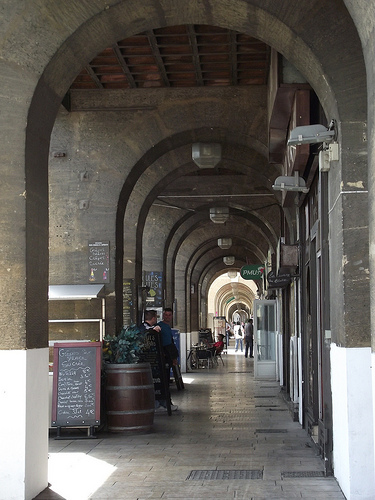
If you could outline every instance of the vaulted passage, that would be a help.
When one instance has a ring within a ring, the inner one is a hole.
[[[317,471],[335,477],[347,498],[372,498],[374,489],[373,373],[372,294],[373,199],[374,27],[375,17],[369,8],[350,0],[267,0],[207,0],[203,2],[136,0],[97,2],[86,0],[39,0],[37,5],[16,0],[3,7],[1,23],[0,162],[2,172],[0,265],[2,294],[0,355],[1,407],[6,409],[1,441],[13,454],[0,485],[0,497],[7,498],[10,483],[13,497],[31,499],[47,486],[49,387],[48,369],[55,341],[102,340],[104,334],[117,334],[123,325],[141,322],[146,309],[173,308],[173,327],[179,331],[181,342],[180,363],[184,372],[190,347],[199,341],[200,331],[211,329],[215,337],[229,323],[254,317],[254,374],[233,358],[221,374],[226,396],[237,380],[252,385],[235,393],[239,411],[234,420],[258,418],[255,397],[269,385],[283,394],[289,411],[268,408],[273,427],[257,426],[257,434],[247,436],[254,452],[268,440],[271,428],[297,426],[319,455]],[[210,373],[198,375],[205,380],[181,395],[181,420],[199,418],[204,396],[208,405],[218,390],[218,377]],[[89,300],[51,301],[49,286],[99,287]],[[240,425],[219,426],[225,419],[215,405],[213,428],[231,436],[224,444],[234,454]],[[254,468],[236,463],[219,469],[252,476],[249,470],[262,471],[262,485],[268,480],[262,454]],[[276,472],[282,487],[297,472],[312,474],[316,467],[288,468]],[[205,466],[191,463],[185,477],[190,493]],[[8,421],[17,415],[18,440],[7,435]],[[156,431],[173,439],[157,420]],[[16,365],[16,374],[11,392],[7,384]],[[198,401],[190,406],[189,394]]]

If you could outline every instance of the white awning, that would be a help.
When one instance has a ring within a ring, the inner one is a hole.
[[[97,298],[104,287],[104,284],[90,284],[86,285],[53,285],[49,286],[49,300],[87,300]]]

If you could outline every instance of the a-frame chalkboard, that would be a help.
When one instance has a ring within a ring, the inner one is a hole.
[[[146,338],[142,352],[140,355],[140,361],[150,363],[151,365],[155,394],[155,399],[161,401],[165,400],[166,402],[168,415],[171,415],[169,381],[167,375],[167,371],[165,368],[165,360],[161,340],[160,333],[153,330],[154,329],[148,329]]]
[[[51,425],[58,428],[58,439],[61,427],[87,427],[90,432],[89,437],[94,437],[93,433],[94,427],[100,425],[100,391],[102,342],[74,342],[70,343],[54,343],[53,383],[52,408],[52,420]]]

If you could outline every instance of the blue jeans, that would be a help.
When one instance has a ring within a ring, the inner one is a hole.
[[[236,338],[235,345],[235,350],[238,350],[238,345],[240,342],[240,349],[242,353],[243,349],[243,342],[242,338],[238,338],[237,340]]]

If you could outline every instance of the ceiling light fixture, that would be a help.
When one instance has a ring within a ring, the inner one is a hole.
[[[219,238],[218,241],[218,246],[222,249],[224,250],[229,249],[232,245],[232,239],[230,238]]]
[[[192,146],[192,158],[195,164],[200,168],[213,168],[220,162],[221,158],[221,144],[217,143],[194,143]]]
[[[210,219],[215,223],[220,223],[220,224],[224,223],[228,220],[229,216],[229,208],[227,207],[212,207],[214,208],[210,208]]]
[[[225,256],[224,258],[223,256],[223,261],[226,265],[230,266],[234,264],[235,260],[235,256]]]

